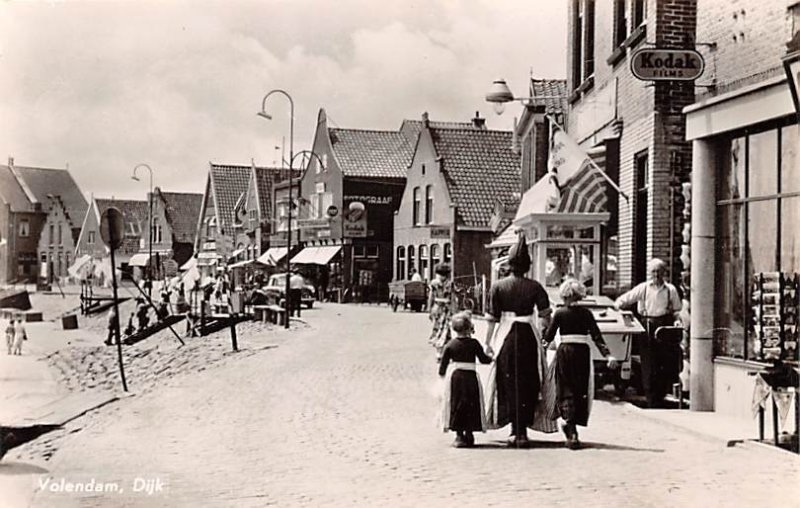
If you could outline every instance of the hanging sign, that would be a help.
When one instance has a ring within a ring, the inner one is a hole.
[[[704,70],[704,60],[701,54],[694,50],[688,49],[677,50],[673,49],[644,48],[636,51],[632,56],[630,62],[630,68],[633,75],[640,80],[651,81],[690,81],[699,78]]]

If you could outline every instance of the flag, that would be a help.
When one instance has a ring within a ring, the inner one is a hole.
[[[607,190],[606,177],[592,162],[589,156],[561,129],[554,126],[550,149],[549,168],[549,177],[554,186],[558,189],[560,200],[554,210],[563,213],[592,213],[605,212],[607,203]]]

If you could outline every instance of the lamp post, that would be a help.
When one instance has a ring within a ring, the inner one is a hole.
[[[523,102],[529,102],[534,100],[555,99],[565,99],[564,95],[539,95],[532,97],[517,98],[512,93],[505,80],[501,79],[494,81],[490,88],[489,92],[486,93],[485,98],[487,102],[492,103],[495,113],[499,115],[503,113],[505,109],[505,104],[515,101]]]
[[[272,120],[272,116],[267,113],[265,109],[267,99],[272,95],[277,93],[284,96],[288,99],[290,106],[290,151],[289,158],[290,162],[289,173],[289,188],[287,218],[287,246],[286,263],[285,300],[285,315],[284,324],[285,328],[289,329],[290,307],[289,301],[290,289],[290,262],[291,240],[292,226],[291,228],[292,212],[291,206],[292,200],[293,173],[291,163],[294,159],[293,146],[294,116],[294,102],[290,95],[285,91],[281,89],[274,89],[267,93],[262,100],[262,109],[256,114],[268,120]]]
[[[787,52],[782,58],[784,69],[787,76],[787,82],[792,96],[798,124],[800,124],[800,30],[797,30],[790,41],[786,44]]]
[[[132,180],[137,181],[141,181],[137,175],[137,170],[140,168],[144,168],[148,170],[149,176],[148,212],[148,260],[147,264],[148,286],[148,298],[152,299],[152,273],[151,269],[152,257],[153,229],[152,201],[153,187],[153,173],[152,169],[149,165],[142,163],[135,166],[133,171]]]

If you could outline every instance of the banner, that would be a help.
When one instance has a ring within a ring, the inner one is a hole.
[[[555,210],[562,213],[598,213],[606,211],[607,199],[607,190],[606,177],[591,160],[589,156],[562,130],[554,125],[551,142],[549,164],[549,179],[559,192],[560,201]]]

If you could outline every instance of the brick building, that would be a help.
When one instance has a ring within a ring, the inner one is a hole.
[[[797,116],[781,61],[791,40],[795,49],[800,49],[800,3],[795,1],[721,0],[697,0],[697,40],[705,44],[706,67],[711,70],[693,104],[686,107],[686,135],[693,147],[691,190],[691,228],[684,231],[691,240],[691,266],[692,408],[715,411],[751,421],[751,404],[755,377],[747,374],[769,366],[754,324],[759,319],[753,307],[756,274],[781,272],[792,274],[800,273],[800,235],[796,225],[800,219],[800,139]],[[797,351],[784,348],[785,359],[797,361]]]
[[[441,261],[451,263],[453,280],[468,280],[472,286],[474,279],[490,273],[491,257],[485,246],[492,241],[493,233],[490,224],[497,200],[509,202],[520,189],[520,157],[512,148],[513,132],[487,130],[479,117],[466,124],[437,124],[429,121],[425,113],[407,177],[406,185],[394,223],[395,255],[394,278],[398,280],[409,278],[412,268],[420,273],[423,279],[430,280],[434,277],[434,266]]]
[[[694,102],[694,84],[689,81],[640,81],[631,74],[629,58],[633,51],[648,46],[679,49],[695,47],[696,0],[621,0],[605,2],[590,0],[572,0],[569,5],[567,86],[569,105],[567,132],[586,150],[605,160],[605,170],[630,198],[631,202],[619,198],[619,204],[612,202],[618,197],[612,190],[609,194],[612,218],[605,230],[609,242],[604,255],[618,259],[616,287],[603,283],[613,293],[620,292],[645,279],[647,261],[655,256],[667,261],[673,281],[678,282],[685,268],[680,261],[683,225],[681,184],[688,182],[691,164],[691,145],[685,139],[685,126],[682,108]]]
[[[56,268],[56,275],[65,275],[74,251],[74,243],[87,206],[86,201],[68,170],[17,166],[11,157],[7,166],[0,166],[0,283],[35,282],[40,274],[40,261]],[[50,233],[50,225],[53,230],[51,241],[42,237],[43,229]],[[62,233],[58,242],[59,229]]]
[[[288,177],[288,169],[257,166],[252,162],[246,193],[242,195],[237,203],[235,214],[237,218],[235,226],[235,260],[239,262],[253,261],[268,249],[270,244],[270,236],[275,230],[273,205],[275,201],[275,185]]]

